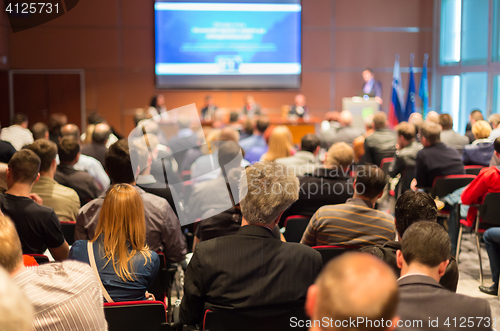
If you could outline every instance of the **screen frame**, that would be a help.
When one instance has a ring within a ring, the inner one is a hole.
[[[156,26],[156,16],[154,7],[157,2],[188,2],[189,1],[154,0],[152,5],[153,10],[152,14],[153,18],[153,63],[154,81],[155,89],[165,91],[169,90],[182,91],[198,91],[202,90],[209,91],[223,91],[227,90],[234,91],[266,91],[270,90],[279,91],[300,91],[303,83],[303,9],[302,0],[295,1],[301,6],[300,17],[300,47],[301,71],[298,75],[298,87],[280,87],[276,86],[270,87],[254,87],[250,88],[244,87],[197,87],[193,86],[189,87],[182,86],[176,87],[168,87],[161,85],[159,85],[158,80],[159,75],[156,74],[156,43],[157,39]],[[285,0],[251,0],[246,1],[236,0],[226,0],[228,1],[220,0],[188,0],[191,2],[208,2],[208,1],[220,3],[232,3],[236,2],[249,3],[292,3]],[[269,75],[273,77],[277,75]],[[261,77],[265,75],[258,75]]]

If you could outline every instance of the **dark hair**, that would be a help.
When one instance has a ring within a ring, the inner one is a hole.
[[[38,175],[40,168],[41,161],[37,154],[32,151],[28,149],[22,149],[24,150],[17,151],[12,157],[8,164],[8,167],[12,174],[14,182],[25,183],[30,184],[34,182]]]
[[[240,167],[242,157],[240,156],[242,151],[241,147],[235,142],[231,141],[225,141],[221,142],[213,142],[218,144],[218,158],[219,164],[221,168],[225,166],[226,171],[230,171],[228,168]]]
[[[413,262],[417,262],[430,267],[436,267],[442,262],[448,260],[451,249],[451,244],[449,236],[446,230],[440,225],[434,222],[421,221],[413,224],[407,229],[402,239],[401,246],[401,250],[405,262],[409,265]]]
[[[80,146],[78,140],[71,136],[66,136],[61,138],[58,148],[58,152],[59,158],[61,163],[71,163],[75,160],[77,156],[80,151]]]
[[[230,123],[234,123],[238,121],[239,117],[239,113],[235,112],[231,112],[230,115],[229,121]]]
[[[136,127],[138,126],[139,122],[143,120],[148,118],[146,112],[144,110],[140,109],[136,111],[134,115],[134,122]]]
[[[387,124],[387,116],[384,112],[380,111],[374,115],[373,120],[375,130],[377,130],[385,128]]]
[[[373,76],[374,74],[374,73],[373,69],[369,68],[366,68],[362,71],[364,72],[365,71],[369,71]]]
[[[371,200],[377,197],[381,193],[382,193],[387,183],[387,177],[383,170],[377,166],[373,165],[362,165],[357,167],[356,181],[355,190],[357,194],[367,198]]]
[[[453,125],[453,118],[448,114],[441,114],[439,117],[439,124],[442,126],[443,130],[448,130],[452,129]]]
[[[440,138],[441,129],[438,124],[430,122],[425,122],[420,129],[420,136],[425,139],[432,145],[439,143],[441,141]]]
[[[16,113],[13,118],[12,120],[12,124],[15,125],[21,125],[23,123],[28,121],[28,119],[26,115],[22,113]]]
[[[87,118],[87,121],[89,125],[94,125],[105,122],[105,120],[103,116],[96,112],[92,112]]]
[[[135,182],[134,173],[132,167],[128,141],[125,139],[121,139],[110,146],[105,156],[105,168],[111,180],[112,184],[116,184],[125,183],[129,184]]]
[[[28,145],[23,147],[23,149],[29,149],[37,154],[41,161],[40,168],[40,172],[44,172],[49,171],[53,161],[55,160],[57,152],[57,145],[51,141],[43,139],[39,139]]]
[[[56,136],[60,136],[60,130],[62,126],[66,125],[68,121],[66,115],[62,113],[55,113],[50,116],[48,122],[48,129],[51,134]]]
[[[423,221],[435,222],[437,219],[437,209],[436,204],[429,194],[422,192],[416,192],[409,190],[405,192],[397,199],[395,207],[395,215],[396,229],[401,239],[405,232],[414,222]]]
[[[47,138],[46,137],[46,133],[48,132],[48,126],[41,122],[36,122],[32,127],[31,131],[33,135],[34,140],[43,139]]]
[[[416,126],[407,122],[402,122],[397,125],[396,130],[398,135],[401,136],[408,141],[411,141],[415,139],[416,135]]]
[[[261,133],[263,134],[266,131],[270,124],[269,118],[261,116],[257,121],[256,126],[257,130]]]
[[[313,153],[317,148],[320,144],[320,140],[319,139],[316,135],[312,134],[306,134],[301,140],[301,150],[303,151],[307,151]]]
[[[477,121],[485,119],[484,118],[482,112],[478,109],[473,109],[470,114],[471,118]]]
[[[499,137],[495,139],[494,144],[494,150],[498,153],[500,153],[500,137]]]
[[[99,144],[105,144],[109,138],[111,131],[110,127],[106,124],[102,124],[102,126],[100,122],[100,124],[96,125],[92,134],[92,141]]]

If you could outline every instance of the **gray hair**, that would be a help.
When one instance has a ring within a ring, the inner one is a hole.
[[[265,224],[270,224],[278,219],[281,213],[291,206],[291,204],[298,200],[299,190],[299,181],[291,168],[273,161],[263,161],[247,167],[240,180],[240,197],[244,197],[240,203],[243,216],[248,223],[252,224],[256,223]]]
[[[32,330],[33,310],[31,305],[22,293],[18,286],[12,281],[6,271],[0,267],[0,330],[5,331],[27,331]]]

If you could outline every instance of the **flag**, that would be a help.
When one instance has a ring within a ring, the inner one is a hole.
[[[399,55],[396,55],[393,74],[392,87],[392,93],[391,102],[389,108],[388,118],[391,128],[392,128],[399,123],[399,118],[401,113],[403,109],[403,95],[404,93],[402,88],[401,79],[401,75],[399,61]]]
[[[428,54],[425,54],[422,75],[419,90],[419,97],[421,98],[422,102],[422,112],[424,117],[424,119],[427,114],[429,106],[429,102],[428,97],[429,96],[428,85],[427,65],[428,59]]]
[[[401,113],[401,117],[398,118],[400,122],[404,121],[408,121],[410,115],[416,110],[415,103],[415,86],[413,70],[413,54],[411,55],[410,64],[410,70],[409,85],[406,103],[406,107],[404,112]]]

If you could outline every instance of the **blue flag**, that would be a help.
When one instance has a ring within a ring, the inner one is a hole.
[[[428,58],[428,54],[425,54],[422,75],[419,90],[419,97],[421,98],[422,102],[422,108],[424,119],[427,114],[429,106],[429,102],[428,97],[429,97],[428,84],[427,66]]]
[[[404,121],[408,121],[410,115],[416,110],[415,103],[415,86],[413,70],[413,53],[410,62],[410,72],[409,85],[407,98],[405,111],[401,113],[401,118],[398,118],[400,122]]]

